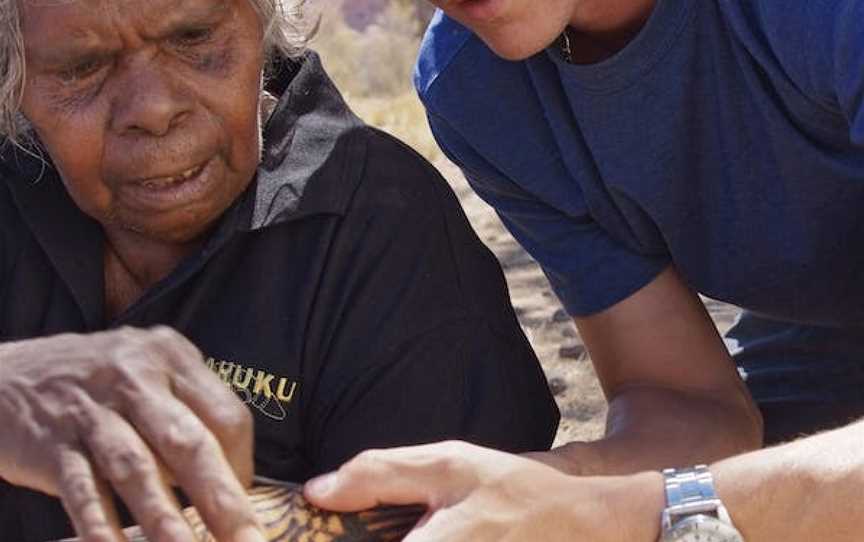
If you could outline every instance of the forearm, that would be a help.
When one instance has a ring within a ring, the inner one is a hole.
[[[752,452],[724,460],[711,466],[717,492],[746,542],[842,542],[858,540],[864,525],[864,501],[859,494],[864,484],[864,456],[861,452],[861,443],[864,439],[864,421],[843,428],[776,447]],[[625,522],[621,539],[630,542],[656,542],[659,533],[660,517],[665,504],[662,475],[656,471],[623,478],[601,478],[608,501],[622,516],[630,519]],[[573,478],[571,484],[579,484],[581,479]]]
[[[844,428],[727,460],[712,466],[719,494],[729,510],[734,522],[748,542],[768,542],[780,540],[787,542],[804,542],[816,540],[823,542],[858,540],[864,527],[864,501],[861,497],[861,489],[864,485],[864,454],[861,449],[864,438],[864,422],[858,422]]]
[[[598,378],[610,404],[605,438],[593,443],[574,443],[552,453],[547,462],[570,474],[587,475],[625,474],[646,470],[711,461],[760,447],[762,443],[761,417],[735,367],[734,363],[698,295],[683,280],[671,266],[636,293],[599,313],[573,319],[592,359]]]
[[[708,463],[761,447],[761,422],[758,413],[748,400],[721,400],[653,388],[633,388],[619,395],[610,405],[606,438],[592,442],[574,442],[552,451],[549,463],[563,471],[579,476],[626,474],[646,470],[655,470],[667,467]]]

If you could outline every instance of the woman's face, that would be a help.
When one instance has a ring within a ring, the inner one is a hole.
[[[111,233],[132,232],[163,242],[191,241],[204,232],[245,189],[255,173],[260,150],[258,107],[263,59],[261,23],[249,0],[76,0],[60,2],[35,2],[23,0],[23,31],[28,71],[22,109],[58,170],[71,197],[83,211],[97,220]]]
[[[517,60],[526,58],[549,46],[562,32],[574,16],[579,0],[545,0],[541,2],[534,0],[431,0],[432,3],[441,9],[449,16],[469,28],[476,34],[497,54],[508,59]]]

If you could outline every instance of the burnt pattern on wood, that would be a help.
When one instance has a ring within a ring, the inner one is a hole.
[[[424,506],[404,506],[382,507],[358,513],[336,513],[323,510],[310,505],[303,497],[301,487],[297,485],[280,483],[279,485],[259,485],[252,488],[250,498],[260,522],[264,526],[268,542],[392,542],[402,540],[425,512]],[[194,508],[183,510],[199,541],[216,542],[206,529]],[[124,530],[129,542],[147,542],[137,526]],[[77,542],[76,538],[60,542]]]

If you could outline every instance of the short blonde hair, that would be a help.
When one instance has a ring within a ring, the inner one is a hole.
[[[29,124],[20,112],[26,69],[23,39],[21,30],[19,2],[28,0],[0,0],[0,140],[4,139],[19,145],[29,132]],[[249,0],[261,19],[264,29],[264,40],[268,58],[274,54],[279,54],[292,58],[298,56],[304,49],[310,36],[311,28],[304,16],[304,9],[305,0]]]

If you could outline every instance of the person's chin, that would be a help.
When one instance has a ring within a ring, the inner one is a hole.
[[[533,56],[547,48],[549,44],[541,40],[537,40],[534,42],[522,42],[512,39],[481,36],[486,45],[498,56],[506,60],[513,61],[519,61],[524,60]]]
[[[119,233],[124,232],[123,237],[129,238],[130,235],[144,242],[180,245],[196,242],[208,233],[224,212],[224,209],[199,206],[190,206],[184,209],[179,209],[157,213],[142,213],[136,210],[126,209],[118,209],[110,224],[105,225]]]
[[[526,59],[546,49],[559,37],[560,31],[556,32],[556,28],[551,25],[547,28],[525,23],[520,21],[508,24],[491,25],[474,29],[475,34],[498,56],[504,59],[512,61],[518,61]]]

